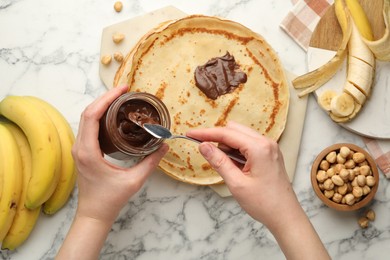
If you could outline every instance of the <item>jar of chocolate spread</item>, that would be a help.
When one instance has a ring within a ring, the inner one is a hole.
[[[130,92],[120,96],[113,102],[100,120],[99,139],[100,147],[103,153],[111,157],[119,160],[123,160],[132,158],[145,156],[155,151],[161,146],[163,139],[159,139],[155,138],[145,131],[140,125],[147,123],[159,124],[169,129],[170,127],[170,116],[168,110],[162,101],[152,94],[140,92]],[[134,121],[138,123],[137,125]]]

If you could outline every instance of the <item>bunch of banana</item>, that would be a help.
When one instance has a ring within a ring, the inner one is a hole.
[[[7,96],[0,103],[0,115],[8,120],[1,120],[0,129],[6,129],[8,134],[0,134],[0,145],[8,151],[2,155],[0,148],[0,158],[9,164],[15,158],[19,158],[17,163],[20,172],[19,189],[10,185],[11,181],[10,176],[18,176],[13,173],[17,166],[8,166],[6,170],[0,169],[0,212],[6,209],[6,199],[11,197],[8,193],[16,194],[12,201],[16,214],[9,222],[9,225],[1,225],[3,213],[0,218],[0,234],[5,234],[1,237],[2,249],[8,248],[12,250],[24,242],[36,223],[41,207],[46,214],[53,214],[65,205],[75,185],[76,177],[75,165],[71,153],[71,148],[74,142],[74,135],[70,126],[61,113],[48,103],[36,97],[22,96]],[[11,153],[11,144],[13,139],[17,152]],[[5,167],[1,162],[0,167]],[[5,214],[11,218],[11,214]]]
[[[331,90],[326,90],[322,92],[318,98],[318,102],[323,109],[328,112],[331,118],[336,122],[346,122],[353,119],[359,112],[369,96],[370,96],[375,75],[376,58],[385,60],[390,52],[390,36],[387,36],[389,28],[383,38],[377,41],[373,41],[373,35],[370,24],[364,11],[357,0],[335,0],[335,7],[336,16],[342,30],[343,36],[343,41],[338,51],[333,59],[323,66],[314,71],[301,76],[294,80],[293,84],[296,89],[305,88],[298,96],[304,96],[319,88],[331,78],[332,78],[342,64],[343,59],[347,56],[347,78],[341,93]],[[390,0],[385,0],[384,9],[386,20],[390,19],[389,10]],[[342,55],[346,53],[347,51],[349,55]]]
[[[16,213],[13,219],[12,224],[8,229],[6,235],[2,241],[2,249],[8,249],[13,250],[25,241],[33,229],[39,216],[41,207],[31,210],[26,208],[24,205],[26,197],[26,189],[31,175],[32,157],[29,143],[23,131],[16,125],[11,122],[5,122],[1,122],[0,127],[6,127],[13,136],[19,149],[20,154],[13,155],[21,158],[22,176],[22,180],[20,198],[16,207]],[[7,174],[11,174],[8,171]]]
[[[0,209],[0,241],[3,240],[12,224],[21,195],[22,181],[22,166],[20,152],[17,144],[11,132],[4,126],[0,123],[0,135],[1,139],[0,146],[0,182],[1,186]]]

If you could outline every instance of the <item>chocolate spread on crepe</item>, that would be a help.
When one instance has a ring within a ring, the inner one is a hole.
[[[215,57],[210,60],[204,65],[197,67],[194,74],[196,86],[208,97],[214,100],[220,96],[233,91],[238,85],[247,81],[247,77],[245,73],[239,70],[239,65],[235,61],[234,57],[227,52],[224,56],[220,57]]]
[[[285,128],[289,101],[289,91],[283,68],[277,56],[271,47],[261,36],[240,24],[235,22],[214,17],[195,15],[172,21],[167,22],[147,33],[137,44],[127,56],[117,72],[114,81],[114,86],[127,84],[130,91],[148,92],[155,95],[162,100],[167,107],[171,117],[171,131],[178,134],[185,134],[189,129],[224,126],[229,119],[245,125],[272,139],[277,141]],[[197,144],[183,140],[169,140],[170,150],[161,161],[159,165],[163,172],[174,178],[184,182],[200,185],[208,185],[224,182],[220,175],[213,170],[204,158],[200,155]],[[196,85],[194,74],[195,69],[213,58],[225,55],[227,51],[232,55],[239,66],[241,71],[247,75],[247,81],[229,92],[214,100],[207,97]]]

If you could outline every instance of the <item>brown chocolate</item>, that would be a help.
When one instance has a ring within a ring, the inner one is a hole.
[[[228,52],[224,55],[225,56],[213,58],[204,65],[197,67],[194,74],[196,86],[208,97],[214,100],[220,96],[231,92],[242,83],[245,83],[247,80],[247,75],[243,72],[239,70],[239,65],[235,61],[234,57]]]
[[[159,115],[157,111],[153,106],[148,103],[141,100],[133,100],[122,105],[118,111],[117,120],[117,124],[120,135],[129,143],[134,146],[146,146],[153,137],[148,133],[141,127],[139,126],[145,123],[160,124],[160,119]],[[136,121],[139,125],[137,125],[131,119]]]

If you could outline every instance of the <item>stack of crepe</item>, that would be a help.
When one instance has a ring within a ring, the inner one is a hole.
[[[280,138],[285,128],[289,102],[289,90],[282,65],[272,48],[262,37],[241,24],[228,20],[208,16],[192,15],[181,19],[165,22],[142,37],[136,45],[127,56],[115,75],[114,86],[127,84],[130,91],[147,92],[155,95],[163,101],[169,110],[171,119],[171,131],[176,134],[185,134],[189,129],[222,126],[230,120],[243,124],[276,141]],[[224,182],[219,174],[213,170],[204,158],[200,155],[197,144],[181,139],[169,140],[170,150],[158,165],[164,172],[174,178],[184,182],[200,185],[210,185]],[[228,52],[233,56],[241,71],[245,72],[248,80],[230,93],[220,96],[214,100],[210,99],[195,85],[194,72],[197,67],[203,65],[212,58],[223,56]]]

